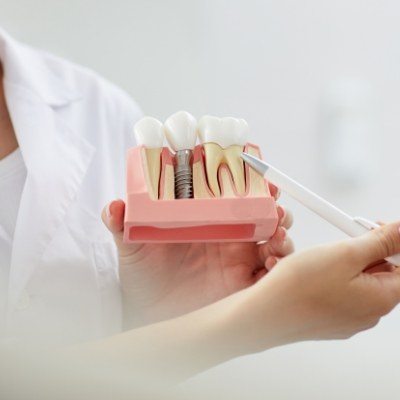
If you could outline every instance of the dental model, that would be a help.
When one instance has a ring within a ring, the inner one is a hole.
[[[278,222],[278,216],[274,199],[271,195],[266,180],[242,162],[241,155],[242,151],[260,158],[261,154],[258,147],[247,142],[250,131],[245,120],[228,117],[224,118],[205,116],[199,120],[198,124],[193,116],[185,111],[180,111],[169,117],[164,124],[151,117],[145,117],[136,124],[134,130],[138,145],[128,151],[127,168],[127,193],[124,228],[124,242],[215,242],[256,241],[267,240],[275,232]],[[163,146],[164,133],[172,150]],[[201,142],[196,146],[197,136]]]
[[[166,137],[170,145],[175,152],[175,195],[177,199],[189,198],[193,198],[192,166],[193,152],[196,142],[196,137],[197,121],[192,115],[185,111],[179,111],[168,118],[164,125]]]

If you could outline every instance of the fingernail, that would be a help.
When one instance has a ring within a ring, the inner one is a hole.
[[[111,211],[110,207],[112,203],[111,201],[106,207],[105,213],[106,211],[106,216],[108,219],[111,218]]]

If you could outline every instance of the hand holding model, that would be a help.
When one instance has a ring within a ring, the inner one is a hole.
[[[125,203],[121,200],[112,201],[103,213],[103,220],[114,236],[119,251],[119,271],[123,295],[125,322],[127,326],[139,326],[178,316],[210,304],[240,290],[252,285],[267,273],[267,268],[271,268],[280,258],[293,252],[293,243],[285,231],[292,225],[292,216],[279,206],[280,226],[268,243],[258,245],[254,243],[191,243],[129,244],[123,243],[123,226]],[[271,188],[277,193],[276,188]]]
[[[292,216],[281,207],[276,208],[273,198],[277,199],[278,191],[273,185],[265,186],[265,181],[252,171],[248,171],[247,182],[248,191],[259,190],[256,194],[271,201],[276,218],[271,220],[271,224],[276,223],[271,232],[275,233],[267,244],[259,245],[253,242],[223,243],[206,243],[207,241],[195,243],[127,243],[123,241],[124,215],[126,206],[122,200],[111,202],[103,216],[104,221],[114,235],[119,251],[120,278],[123,293],[125,322],[127,326],[138,326],[177,316],[214,302],[253,284],[268,272],[264,265],[270,266],[279,258],[293,252],[293,244],[285,232],[292,224]],[[228,198],[238,200],[245,195],[245,167],[240,155],[247,141],[248,127],[244,119],[203,117],[199,125],[194,117],[183,110],[169,117],[164,125],[153,117],[145,117],[134,126],[136,141],[143,146],[143,153],[136,153],[142,157],[144,167],[150,204],[159,207],[166,201],[172,203],[173,208],[182,214],[181,205],[187,202],[197,205],[198,199],[211,196],[206,182],[213,182],[211,188],[219,199]],[[165,136],[175,152],[175,174],[161,161]],[[200,162],[193,162],[193,153],[198,133],[205,151],[205,170],[200,174]],[[226,179],[223,192],[219,191],[221,175],[217,172],[223,165]],[[203,216],[204,208],[199,205],[193,212]],[[205,202],[217,203],[226,209],[225,204],[210,198]],[[127,172],[136,177],[139,172],[132,168]],[[133,197],[130,204],[134,209],[139,207]],[[148,208],[139,212],[149,214]],[[253,196],[251,191],[244,199]],[[194,169],[192,178],[192,164]]]

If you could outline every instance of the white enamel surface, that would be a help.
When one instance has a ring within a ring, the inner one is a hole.
[[[189,113],[185,111],[179,111],[168,118],[165,122],[164,127],[165,135],[169,143],[173,150],[177,151],[182,150],[192,149],[195,147],[197,135],[197,122],[195,118]]]
[[[134,127],[134,134],[138,145],[143,145],[148,148],[158,148],[163,147],[164,137],[163,124],[155,118],[151,117],[144,117],[137,122]]]
[[[249,133],[249,128],[247,122],[243,119],[239,119],[230,117],[220,118],[212,116],[204,116],[199,120],[198,129],[198,133],[201,143],[218,143],[221,147],[226,148],[232,145],[245,145],[248,139]]]

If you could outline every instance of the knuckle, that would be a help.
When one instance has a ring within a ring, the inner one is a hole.
[[[380,320],[380,317],[370,317],[369,320],[360,327],[359,332],[360,332],[364,331],[369,330],[377,326]]]
[[[388,314],[395,307],[396,303],[393,297],[390,293],[387,293],[383,296],[376,296],[374,303],[369,306],[367,310],[365,310],[364,319],[368,320],[373,319],[378,319],[383,316]]]
[[[354,323],[344,329],[340,332],[334,337],[341,340],[349,339],[361,332],[374,328],[379,322],[381,316],[373,316],[369,315],[368,317],[359,318],[358,321],[354,321]]]
[[[358,328],[354,334],[374,328],[379,322],[381,316],[369,316],[367,319],[361,322]]]
[[[286,229],[290,229],[292,227],[294,219],[293,220],[293,215],[291,211],[287,209],[285,209],[284,225]]]
[[[355,334],[359,332],[357,331],[350,331],[346,332],[343,332],[343,333],[339,335],[339,339],[345,340],[349,339],[355,335]]]
[[[367,328],[370,329],[371,329],[377,326],[380,321],[380,318],[376,318],[374,319],[369,323]]]
[[[388,297],[384,299],[381,304],[380,307],[378,314],[379,316],[383,316],[386,315],[393,309],[395,305],[392,299]]]
[[[350,328],[349,328],[341,333],[339,338],[345,340],[352,338],[354,336],[362,330],[360,327],[354,326]]]
[[[284,246],[284,255],[288,255],[293,253],[295,249],[295,246],[293,240],[289,237],[288,237]]]
[[[371,232],[375,235],[376,239],[376,246],[377,246],[376,250],[379,255],[383,258],[391,254],[395,253],[398,246],[398,242],[399,238],[398,235],[393,232],[386,233],[383,229],[378,229]]]

